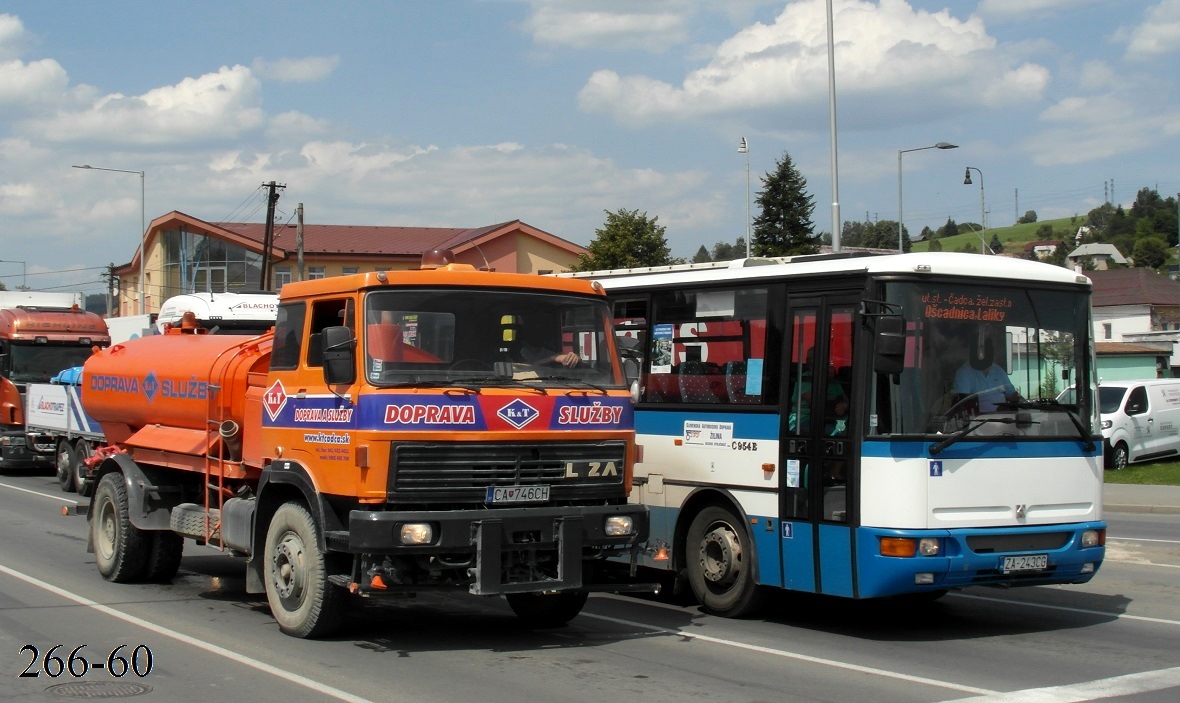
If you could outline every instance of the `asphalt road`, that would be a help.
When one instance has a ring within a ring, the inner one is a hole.
[[[442,702],[601,701],[1047,701],[1107,700],[1172,703],[1180,698],[1180,515],[1110,515],[1108,561],[1089,585],[1002,590],[972,589],[921,607],[784,594],[758,619],[729,620],[703,615],[694,605],[671,600],[597,595],[568,627],[535,631],[522,628],[502,600],[449,594],[364,602],[352,611],[345,635],[322,641],[302,641],[279,634],[262,597],[244,593],[243,562],[188,542],[180,575],[169,585],[117,585],[102,580],[85,548],[86,519],[59,513],[77,497],[61,493],[49,476],[9,475],[0,479],[0,654],[9,677],[0,700],[55,700],[99,693],[158,701],[423,701]],[[73,673],[64,668],[74,651]]]

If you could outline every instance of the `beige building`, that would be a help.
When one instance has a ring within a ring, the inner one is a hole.
[[[304,225],[300,244],[296,224],[275,225],[269,261],[269,290],[278,290],[287,282],[378,270],[402,270],[418,267],[422,252],[434,249],[451,249],[457,262],[498,271],[542,274],[569,270],[587,249],[517,220],[474,228],[454,228],[324,225]],[[265,224],[207,222],[176,211],[152,220],[144,237],[146,256],[139,250],[131,262],[113,270],[119,279],[118,316],[138,314],[141,276],[146,313],[158,312],[163,301],[174,295],[193,292],[244,292],[261,290]]]

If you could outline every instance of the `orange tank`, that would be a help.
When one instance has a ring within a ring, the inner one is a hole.
[[[167,334],[143,337],[99,351],[90,357],[84,365],[82,403],[87,413],[101,425],[108,443],[123,443],[169,451],[184,451],[184,447],[166,446],[176,441],[177,433],[151,432],[155,429],[190,431],[194,441],[191,453],[199,453],[200,437],[215,435],[223,422],[230,420],[245,429],[246,399],[251,374],[255,374],[254,384],[261,387],[268,369],[273,336],[269,333],[245,339],[241,336],[196,334],[176,328]]]

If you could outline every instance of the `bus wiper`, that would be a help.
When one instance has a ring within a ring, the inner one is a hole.
[[[1091,437],[1084,427],[1076,414],[1068,408],[1060,405],[1054,400],[1042,402],[1020,401],[1006,404],[1017,408],[1026,409],[1037,409],[1051,411],[1061,412],[1066,414],[1077,431],[1080,439],[1085,443],[1083,447],[1085,451],[1092,451],[1096,448]]]
[[[959,441],[972,432],[989,423],[1012,424],[1016,424],[1017,420],[1010,418],[978,418],[969,422],[967,426],[951,435],[951,436],[932,445],[929,450],[931,455],[936,455],[951,445]]]

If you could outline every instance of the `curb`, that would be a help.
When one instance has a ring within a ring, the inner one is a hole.
[[[1145,505],[1139,504],[1104,504],[1102,509],[1106,512],[1136,513],[1145,514],[1180,514],[1180,506]]]

